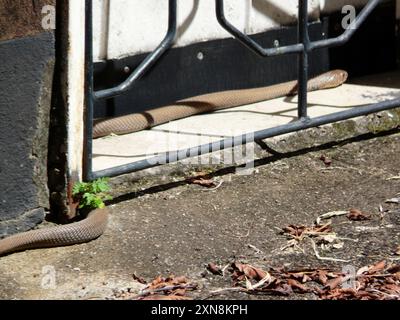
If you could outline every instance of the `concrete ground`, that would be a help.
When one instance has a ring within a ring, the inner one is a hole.
[[[178,120],[143,131],[120,136],[110,136],[94,140],[93,149],[93,169],[96,171],[145,159],[163,152],[183,149],[220,140],[229,137],[243,134],[254,131],[270,128],[288,123],[296,119],[297,115],[297,97],[285,97],[276,99],[200,115]],[[400,97],[400,78],[397,72],[382,75],[357,79],[356,84],[352,83],[345,84],[337,88],[309,93],[309,117],[315,117],[349,109],[360,105],[383,101]]]
[[[400,176],[400,131],[379,136],[369,136],[290,153],[268,156],[256,162],[255,171],[250,176],[238,175],[227,169],[214,173],[214,179],[222,183],[219,188],[212,190],[184,182],[182,178],[175,177],[176,181],[159,186],[142,186],[130,187],[131,193],[116,198],[110,206],[111,216],[109,227],[104,235],[91,243],[62,248],[47,249],[18,253],[0,259],[0,298],[5,299],[115,299],[121,291],[134,293],[142,286],[132,278],[133,273],[149,281],[159,275],[184,275],[199,284],[199,289],[191,294],[196,298],[207,298],[212,290],[232,286],[230,277],[213,276],[204,267],[211,262],[222,265],[237,259],[264,268],[285,266],[290,269],[329,266],[341,269],[344,263],[318,260],[308,242],[300,243],[301,250],[281,250],[287,243],[287,238],[277,230],[290,224],[311,225],[318,215],[331,211],[357,208],[373,215],[369,221],[350,221],[343,217],[332,218],[332,226],[339,237],[344,238],[342,248],[321,251],[319,255],[348,260],[345,264],[359,267],[385,259],[392,260],[400,259],[395,253],[400,243],[400,205],[384,203],[386,199],[400,196]],[[215,298],[266,299],[278,297],[255,297],[238,293],[230,293]],[[322,154],[333,163],[328,167],[320,160]],[[317,297],[308,295],[297,297],[312,299]],[[389,211],[380,214],[379,206]]]
[[[114,200],[109,203],[111,215],[108,228],[103,236],[90,243],[61,248],[43,249],[18,253],[0,258],[0,299],[116,299],[122,296],[132,298],[143,286],[133,278],[132,274],[150,281],[159,275],[185,276],[200,286],[189,294],[195,299],[276,299],[281,297],[248,295],[237,292],[228,292],[215,296],[209,296],[212,291],[233,286],[230,277],[214,276],[205,269],[210,262],[223,266],[233,261],[247,262],[264,269],[284,266],[289,269],[331,267],[340,270],[345,264],[357,268],[383,260],[397,261],[400,242],[400,204],[384,202],[390,198],[400,197],[400,142],[399,111],[394,110],[265,141],[257,145],[254,167],[247,175],[237,174],[235,166],[190,166],[182,168],[181,164],[173,164],[139,175],[124,176],[112,180]],[[341,246],[326,248],[318,247],[319,255],[347,261],[326,261],[317,258],[309,241],[301,242],[297,248],[281,249],[288,244],[288,239],[278,230],[291,224],[311,225],[321,213],[355,208],[369,213],[373,219],[365,221],[351,221],[343,216],[332,218],[332,227],[342,241]],[[389,86],[382,87],[379,81],[374,86],[348,85],[337,89],[324,91],[310,97],[318,106],[310,108],[311,116],[326,110],[331,112],[346,106],[398,96],[400,90]],[[235,114],[240,120],[237,125],[245,130],[251,120],[254,126],[287,122],[292,120],[294,104],[286,101],[285,107],[274,116],[250,112],[229,112],[222,115],[201,115],[189,126],[189,119],[180,121],[196,131],[195,123],[208,123],[209,133],[229,135],[222,120]],[[123,149],[107,148],[107,144],[116,144],[124,139],[132,139],[137,142],[138,133],[127,137],[103,139],[96,142],[97,157],[95,163],[98,169],[126,161],[144,151],[137,143],[135,147],[122,143]],[[207,170],[218,188],[210,189],[188,182],[186,178],[194,170]],[[288,298],[316,299],[311,293]],[[270,102],[270,107],[281,105],[282,99]],[[332,162],[329,166],[321,160],[321,155]],[[322,100],[330,106],[321,106]],[[264,107],[253,105],[254,110]],[[160,134],[159,130],[147,135]],[[161,143],[154,147],[166,147]],[[117,150],[120,154],[111,155]]]

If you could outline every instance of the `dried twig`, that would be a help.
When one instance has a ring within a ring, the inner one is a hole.
[[[227,268],[232,264],[229,263],[223,267],[221,271],[222,271],[222,276],[225,276],[225,272]]]
[[[400,180],[400,176],[393,176],[391,177],[390,177],[386,179],[387,181],[394,180]]]
[[[247,233],[245,235],[235,234],[237,235],[233,235],[238,238],[245,238],[249,237],[251,229],[248,229]]]
[[[322,219],[327,219],[336,216],[346,215],[349,212],[347,211],[333,211],[321,215],[317,217],[316,222],[317,225],[319,225]]]
[[[166,286],[161,288],[149,289],[141,290],[138,295],[139,297],[144,296],[146,296],[150,294],[163,292],[172,291],[179,289],[195,289],[197,286],[193,284],[189,284],[185,285],[183,284],[179,284],[181,285],[176,285]]]
[[[318,252],[316,247],[316,243],[310,238],[311,244],[312,242],[312,247],[316,257],[320,260],[332,261],[339,262],[349,262],[350,260],[339,259],[335,258],[327,257],[321,257]]]
[[[400,204],[400,197],[398,198],[393,198],[385,200],[386,203],[391,203]]]
[[[247,289],[239,287],[235,287],[233,288],[224,288],[215,290],[210,292],[212,295],[225,293],[226,292],[243,292],[247,291]]]
[[[248,247],[252,249],[257,253],[255,254],[260,254],[264,252],[255,246],[251,244],[248,244]]]
[[[257,283],[253,285],[250,282],[250,287],[247,289],[251,290],[254,290],[262,286],[267,282],[269,282],[270,283],[273,279],[269,273],[264,277],[264,278]]]

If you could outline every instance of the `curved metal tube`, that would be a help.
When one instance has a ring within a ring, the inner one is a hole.
[[[216,11],[217,19],[221,26],[244,45],[254,52],[261,56],[266,57],[292,53],[299,53],[305,51],[311,51],[319,48],[336,46],[341,45],[348,41],[353,35],[357,29],[357,26],[361,25],[365,21],[368,16],[382,0],[370,0],[352,24],[354,25],[348,29],[341,35],[335,38],[311,42],[306,49],[302,43],[274,48],[264,48],[255,41],[232,25],[225,17],[224,8],[224,0],[216,0]]]
[[[292,53],[296,53],[303,52],[304,48],[303,44],[298,44],[287,46],[280,47],[276,48],[264,48],[255,41],[232,25],[225,17],[224,8],[224,0],[216,0],[216,13],[217,19],[221,26],[243,44],[251,50],[261,56],[266,57],[279,55],[284,54]]]
[[[132,73],[124,82],[115,87],[94,92],[93,95],[95,99],[104,99],[113,97],[121,94],[129,90],[133,86],[135,82],[143,76],[155,62],[157,62],[162,55],[171,47],[175,39],[177,32],[177,0],[169,0],[169,18],[167,34],[157,48],[147,56],[144,60]]]
[[[360,25],[366,20],[369,15],[377,6],[382,0],[370,0],[365,6],[360,13],[356,18],[348,29],[341,35],[335,38],[316,41],[310,43],[310,50],[314,50],[314,49],[331,47],[335,46],[339,46],[349,41]]]

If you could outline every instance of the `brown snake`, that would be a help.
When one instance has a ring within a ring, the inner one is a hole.
[[[102,235],[106,228],[108,220],[108,209],[94,209],[84,220],[70,224],[48,228],[33,230],[8,237],[4,239],[0,240],[0,256],[8,254],[13,252],[36,248],[55,247],[76,244],[90,241],[97,238]]]
[[[196,114],[267,100],[297,93],[297,80],[266,87],[227,91],[199,96],[179,101],[175,104],[150,110],[145,112],[99,121],[94,125],[94,137],[101,137],[112,133],[121,134],[142,130],[157,125]],[[38,229],[11,236],[0,241],[0,256],[14,252],[29,249],[62,246],[87,242],[97,238],[102,235],[106,227],[108,219],[108,209],[96,209],[91,212],[86,219],[75,223],[44,229]],[[344,83],[347,78],[347,73],[342,70],[333,70],[311,79],[308,83],[308,91],[312,91],[336,87]]]
[[[99,119],[94,122],[93,137],[97,138],[113,134],[124,134],[139,131],[174,120],[183,118],[202,113],[244,105],[272,99],[289,95],[293,95],[297,93],[297,81],[292,81],[269,86],[257,88],[226,91],[202,95],[181,100],[171,105],[161,107],[140,113],[136,113],[107,119]],[[309,80],[307,88],[309,92],[317,90],[337,87],[346,81],[347,77],[347,72],[340,70],[332,70]]]

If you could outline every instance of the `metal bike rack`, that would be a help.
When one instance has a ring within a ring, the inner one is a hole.
[[[307,90],[309,53],[316,49],[342,45],[348,41],[368,16],[378,5],[383,0],[370,0],[350,26],[343,34],[335,38],[310,42],[308,28],[308,0],[299,0],[298,23],[298,33],[299,43],[292,45],[274,48],[263,48],[251,38],[240,31],[227,21],[224,12],[224,0],[216,0],[216,13],[219,24],[245,46],[262,57],[267,57],[288,54],[298,54],[298,119],[293,122],[275,127],[257,131],[190,148],[162,153],[157,156],[99,171],[92,171],[92,158],[93,100],[108,98],[121,94],[131,88],[134,84],[161,56],[166,50],[172,46],[176,33],[176,14],[177,0],[169,0],[169,28],[166,36],[157,49],[150,54],[128,78],[125,82],[114,88],[93,92],[93,31],[92,0],[86,0],[86,118],[84,165],[84,179],[88,181],[103,177],[110,177],[137,171],[167,163],[174,162],[188,158],[248,143],[249,134],[256,141],[287,133],[310,128],[398,107],[400,106],[400,98],[362,106],[339,112],[313,118],[307,117]]]

